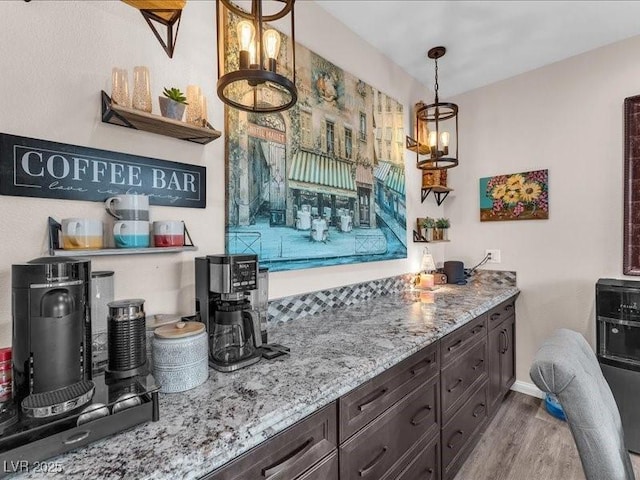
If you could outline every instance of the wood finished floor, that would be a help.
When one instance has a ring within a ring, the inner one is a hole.
[[[585,479],[575,445],[567,424],[551,416],[545,411],[541,400],[516,392],[510,392],[500,409],[482,436],[472,453],[455,478],[455,480],[581,480]],[[636,477],[640,480],[640,454],[631,456]]]

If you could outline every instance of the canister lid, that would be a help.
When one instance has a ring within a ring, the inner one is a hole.
[[[178,322],[176,323],[159,327],[154,332],[155,337],[170,339],[182,338],[192,336],[199,334],[205,330],[205,325],[200,322]]]
[[[179,314],[155,314],[151,315],[146,315],[146,329],[155,331],[159,327],[171,324],[174,324],[181,321],[182,316]]]
[[[123,300],[119,300],[107,303],[110,317],[116,320],[127,320],[142,317],[144,317],[145,313],[143,307],[144,303],[144,299],[127,299]]]

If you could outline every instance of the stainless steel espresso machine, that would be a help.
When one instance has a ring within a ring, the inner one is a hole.
[[[196,308],[201,320],[206,326],[209,337],[209,365],[218,371],[229,372],[257,363],[262,358],[259,314],[253,309],[249,298],[251,292],[257,289],[258,263],[256,255],[211,255],[195,258],[196,286]]]

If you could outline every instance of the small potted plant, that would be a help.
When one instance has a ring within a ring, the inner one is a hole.
[[[422,231],[421,233],[424,239],[429,242],[433,240],[433,230],[435,226],[435,219],[430,217],[426,217],[422,219],[421,226]]]
[[[162,116],[181,121],[184,114],[187,103],[186,100],[186,96],[177,88],[164,88],[163,95],[159,97],[160,108]]]
[[[448,240],[448,228],[450,227],[450,223],[449,219],[445,218],[440,218],[435,221],[435,226],[433,234],[433,240]]]

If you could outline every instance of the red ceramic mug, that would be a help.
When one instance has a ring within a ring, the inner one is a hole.
[[[181,221],[155,221],[153,224],[153,238],[155,247],[167,247],[184,246],[184,223]]]

